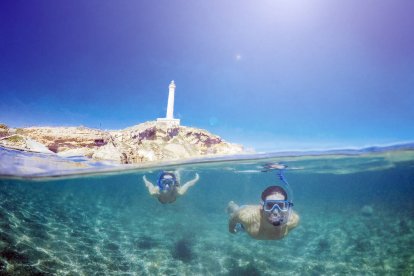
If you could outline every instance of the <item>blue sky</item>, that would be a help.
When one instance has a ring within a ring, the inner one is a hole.
[[[414,140],[414,20],[412,14],[414,2],[410,0],[288,1],[66,1],[0,1],[0,121],[14,127],[54,125],[78,125],[106,129],[120,129],[165,115],[169,82],[174,79],[177,85],[176,94],[175,117],[180,118],[183,125],[205,128],[229,141],[238,142],[258,150],[279,150],[297,148],[321,148],[372,145]]]

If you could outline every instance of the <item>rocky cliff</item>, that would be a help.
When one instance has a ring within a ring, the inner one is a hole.
[[[81,127],[35,127],[16,129],[10,129],[5,126],[0,129],[0,145],[11,148],[15,148],[23,150],[39,151],[39,145],[30,141],[39,143],[49,150],[55,153],[68,156],[83,155],[98,160],[109,160],[126,164],[162,160],[172,160],[209,155],[219,155],[240,153],[244,150],[242,146],[226,142],[219,137],[204,130],[185,126],[171,127],[151,121],[125,129],[114,131],[105,131]],[[30,147],[35,144],[35,148]]]

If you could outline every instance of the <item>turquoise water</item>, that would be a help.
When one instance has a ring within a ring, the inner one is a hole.
[[[70,178],[37,178],[33,179],[5,178],[0,179],[0,275],[281,275],[340,275],[345,274],[368,275],[388,274],[393,275],[413,275],[414,268],[414,151],[394,151],[359,155],[332,155],[281,157],[179,165],[165,168],[181,170],[182,182],[192,179],[196,171],[200,176],[199,182],[173,204],[163,205],[149,195],[142,180],[143,174],[154,183],[162,167],[146,168],[108,174],[88,175],[75,175]],[[232,200],[239,204],[259,204],[261,192],[268,186],[280,183],[274,172],[260,173],[261,164],[271,162],[283,162],[289,166],[285,174],[294,193],[295,210],[301,216],[300,224],[282,240],[272,241],[253,240],[246,233],[230,234],[228,228],[227,203]]]

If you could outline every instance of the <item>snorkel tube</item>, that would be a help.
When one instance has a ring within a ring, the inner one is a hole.
[[[284,185],[278,186],[282,189],[285,188],[287,190],[282,192],[285,196],[285,200],[268,200],[266,201],[262,198],[264,201],[262,202],[263,206],[263,211],[267,214],[267,218],[270,223],[275,226],[280,226],[288,223],[289,219],[291,215],[293,205],[293,193],[287,180],[283,173],[287,166],[283,164],[266,164],[263,172],[267,172],[273,170],[277,170],[277,175],[279,179]],[[273,186],[274,188],[278,187]]]
[[[290,201],[292,207],[293,205],[293,192],[286,178],[283,174],[284,170],[288,167],[286,166],[283,168],[278,170],[277,174],[280,180],[284,183],[287,190],[287,195],[288,193]]]
[[[293,207],[293,193],[287,180],[283,173],[285,173],[284,172],[288,166],[282,163],[268,163],[263,165],[263,170],[262,168],[261,172],[267,172],[277,170],[277,175],[280,181],[282,181],[284,185],[282,186],[285,188],[291,203]]]

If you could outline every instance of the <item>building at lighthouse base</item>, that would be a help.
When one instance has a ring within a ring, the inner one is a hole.
[[[163,126],[168,128],[179,127],[180,125],[180,119],[176,119],[162,118],[157,118],[156,122],[158,126]]]

